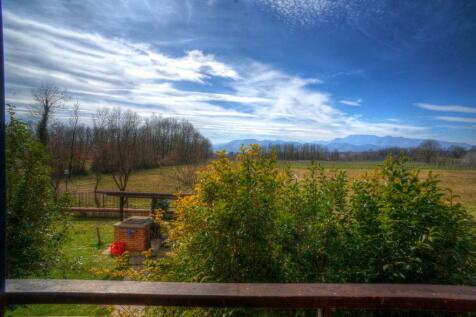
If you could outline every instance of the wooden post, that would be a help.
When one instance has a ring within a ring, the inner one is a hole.
[[[96,227],[97,238],[98,242],[98,247],[102,245],[101,237],[100,234],[99,227]]]
[[[124,196],[122,193],[120,196],[120,220],[123,221],[124,219]]]

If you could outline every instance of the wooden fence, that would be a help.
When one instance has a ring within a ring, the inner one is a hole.
[[[107,208],[120,208],[120,198],[116,196],[109,195],[102,191],[94,192],[89,191],[85,192],[80,191],[76,192],[71,192],[74,207]],[[135,198],[128,198],[125,202],[125,208],[136,209],[150,209],[151,205],[151,201],[149,199]]]
[[[178,194],[154,192],[140,192],[118,191],[98,191],[96,192],[72,192],[73,202],[72,212],[78,215],[89,217],[119,217],[123,220],[123,217],[142,215],[140,216],[148,215],[151,210],[153,205],[159,200],[167,200],[170,211],[174,209],[174,201],[181,197],[190,194]]]

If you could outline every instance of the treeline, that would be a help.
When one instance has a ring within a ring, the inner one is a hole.
[[[56,191],[63,179],[69,179],[73,176],[93,172],[96,176],[96,189],[103,174],[111,174],[119,190],[125,190],[130,176],[135,169],[152,168],[168,165],[189,164],[203,161],[211,156],[211,143],[189,122],[172,118],[164,118],[154,115],[148,118],[143,118],[131,110],[123,111],[119,108],[111,109],[99,109],[93,117],[93,126],[81,122],[79,114],[80,110],[77,103],[73,106],[71,118],[67,122],[53,121],[55,114],[58,110],[67,108],[66,102],[68,98],[66,93],[55,87],[43,86],[32,93],[36,102],[33,108],[35,121],[34,129],[39,140],[49,148],[53,157],[51,164]]]
[[[442,165],[453,165],[468,166],[472,167],[476,166],[476,146],[469,149],[463,147],[454,145],[444,149],[439,142],[434,140],[426,140],[417,147],[411,148],[407,148],[391,147],[378,150],[368,151],[358,151],[358,152],[330,150],[326,147],[318,144],[307,143],[303,144],[290,143],[274,144],[264,148],[265,153],[269,154],[274,153],[278,160],[310,160],[341,161],[383,160],[389,155],[397,156],[403,153],[413,161]],[[232,158],[236,153],[228,153]]]

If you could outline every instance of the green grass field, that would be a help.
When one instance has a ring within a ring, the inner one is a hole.
[[[65,255],[64,261],[60,267],[52,269],[45,277],[55,279],[96,279],[95,274],[90,270],[110,267],[113,262],[113,257],[101,253],[113,242],[113,228],[112,224],[118,220],[90,219],[73,219],[71,222],[71,227],[69,231],[68,239],[65,244],[63,251]],[[10,309],[6,312],[6,316],[103,316],[108,314],[107,308],[103,306],[93,305],[48,305],[37,305],[19,306],[14,309]],[[97,237],[96,228],[99,228],[102,242],[101,246],[97,246]],[[45,278],[43,275],[37,278]]]

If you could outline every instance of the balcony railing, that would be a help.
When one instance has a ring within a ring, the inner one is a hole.
[[[333,309],[355,309],[466,312],[476,312],[476,287],[462,286],[416,284],[282,284],[260,283],[189,283],[77,280],[7,280],[6,304],[108,304],[165,306],[206,307],[237,307],[293,310],[294,309],[315,309],[319,311],[319,315],[330,316]]]

